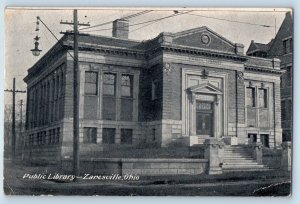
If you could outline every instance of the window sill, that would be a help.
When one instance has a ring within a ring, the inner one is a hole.
[[[99,96],[96,94],[97,95],[93,94],[84,94],[84,96],[95,97]]]

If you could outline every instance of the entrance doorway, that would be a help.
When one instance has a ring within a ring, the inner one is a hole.
[[[213,102],[201,101],[196,101],[196,134],[199,135],[204,135],[208,136],[213,137]]]

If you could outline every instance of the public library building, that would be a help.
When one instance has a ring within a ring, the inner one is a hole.
[[[153,39],[144,41],[128,40],[128,29],[123,28],[130,23],[120,18],[113,24],[113,37],[86,35],[79,35],[80,98],[80,150],[92,156],[93,152],[102,151],[106,148],[133,148],[152,145],[157,147],[202,145],[205,140],[215,138],[222,140],[228,145],[248,144],[254,142],[260,142],[267,148],[278,148],[282,144],[280,85],[280,60],[254,57],[244,55],[244,45],[229,41],[205,26],[176,33],[162,33]],[[73,60],[61,46],[57,43],[34,65],[29,69],[25,81],[28,87],[26,123],[25,154],[27,158],[33,159],[44,158],[58,160],[72,155],[73,135]],[[60,41],[66,49],[73,51],[73,35],[65,35]]]

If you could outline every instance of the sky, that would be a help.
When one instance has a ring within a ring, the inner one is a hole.
[[[192,11],[188,14],[180,15],[162,20],[155,23],[131,26],[129,32],[129,39],[138,40],[145,40],[153,38],[162,32],[177,32],[202,26],[206,26],[234,43],[241,43],[245,45],[245,53],[248,48],[251,40],[262,43],[267,43],[274,37],[282,22],[288,9],[231,9],[198,9],[191,9]],[[43,10],[37,9],[6,9],[5,14],[5,69],[4,73],[5,81],[5,89],[12,89],[12,78],[16,76],[16,88],[19,90],[26,90],[26,85],[23,81],[28,69],[44,55],[57,41],[41,23],[39,32],[41,55],[38,57],[33,56],[29,49],[34,49],[35,26],[36,18],[38,15],[58,38],[62,37],[61,31],[72,30],[71,26],[59,24],[61,20],[66,21],[71,21],[73,17],[72,10],[60,9]],[[130,19],[130,25],[136,24],[142,22],[165,17],[174,14],[173,10],[178,10],[185,12],[182,8],[162,9],[145,8],[125,9],[117,9],[78,9],[78,16],[79,22],[85,23],[89,22],[91,26],[108,22],[146,10],[154,10],[145,14]],[[111,36],[112,23],[103,26],[84,30],[90,34]],[[11,93],[4,93],[4,104],[11,104]],[[22,99],[26,103],[26,94],[18,93],[16,98],[17,102]],[[258,25],[249,25],[251,24],[260,24]],[[260,26],[266,25],[271,27]]]

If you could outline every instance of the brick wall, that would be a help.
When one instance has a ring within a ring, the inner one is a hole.
[[[181,67],[177,65],[173,64],[170,64],[171,68],[171,70],[167,72],[163,70],[163,104],[162,117],[163,119],[167,119],[180,120],[181,118],[181,100],[182,102],[181,93],[182,84],[181,81]]]
[[[282,137],[281,120],[281,101],[280,86],[280,82],[279,80],[274,83],[274,104],[275,112],[274,117],[275,123],[275,147],[280,147],[280,146],[282,142]]]
[[[293,35],[293,21],[292,17],[290,13],[287,13],[285,18],[279,30],[269,51],[268,56],[269,57],[279,57],[279,59],[281,55],[284,55],[283,39],[289,37]]]
[[[162,119],[162,111],[163,89],[162,66],[163,65],[159,64],[157,65],[152,67],[148,69],[143,69],[141,70],[140,79],[140,86],[139,107],[139,121],[151,121],[158,120]],[[152,82],[155,80],[158,87],[157,98],[154,100],[152,100]]]
[[[73,118],[73,61],[69,60],[68,60],[66,64],[66,76],[65,85],[64,106],[64,118]]]

